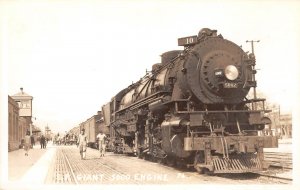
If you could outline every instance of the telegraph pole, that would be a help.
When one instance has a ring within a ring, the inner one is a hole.
[[[259,40],[254,41],[256,40],[247,40],[246,43],[250,42],[251,43],[252,53],[254,56],[254,44],[255,42],[257,43],[261,41]],[[253,89],[254,97],[255,100],[257,98],[256,93],[256,84]],[[254,71],[252,75],[252,79],[255,83],[255,72]],[[252,70],[255,71],[255,62],[252,66]],[[254,108],[256,111],[256,104],[254,104]]]
[[[250,42],[251,44],[252,52],[254,55],[254,42],[258,43],[259,42],[261,41],[259,40],[254,41],[256,40],[247,40],[246,43]]]

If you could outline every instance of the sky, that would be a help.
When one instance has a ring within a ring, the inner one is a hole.
[[[75,127],[93,115],[117,93],[145,75],[146,70],[151,70],[152,65],[160,62],[160,56],[163,52],[183,48],[177,46],[177,39],[186,36],[197,35],[201,28],[207,28],[216,29],[225,38],[241,46],[246,51],[251,51],[251,45],[245,40],[260,40],[255,46],[258,73],[256,77],[258,85],[257,90],[266,96],[269,102],[279,104],[283,113],[291,112],[299,94],[298,88],[299,77],[300,26],[300,2],[291,0],[283,1],[260,0],[238,1],[194,1],[190,0],[182,1],[177,0],[161,1],[131,1],[127,0],[119,1],[39,0],[15,1],[0,1],[0,18],[1,94],[5,96],[17,94],[22,86],[25,92],[33,96],[33,124],[42,129],[48,125],[53,132],[63,132]]]

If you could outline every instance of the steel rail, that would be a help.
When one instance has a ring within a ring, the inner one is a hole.
[[[69,170],[73,179],[74,179],[75,184],[78,185],[79,184],[75,175],[72,168],[68,158],[67,158],[66,154],[62,151],[63,156],[69,168]]]

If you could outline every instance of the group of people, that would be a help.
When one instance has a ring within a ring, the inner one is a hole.
[[[35,141],[33,136],[31,135],[30,137],[30,133],[31,132],[27,131],[25,136],[24,139],[24,147],[23,145],[25,152],[25,156],[29,156],[28,155],[29,150],[31,147],[32,149],[35,144]],[[45,149],[47,144],[47,140],[43,134],[40,138],[40,141],[41,149]]]
[[[45,137],[44,136],[43,134],[40,138],[40,141],[41,149],[45,149],[47,144],[47,141]]]
[[[84,129],[82,129],[78,138],[77,145],[78,145],[81,158],[81,159],[85,159],[86,157],[86,153],[88,141],[87,135],[85,133]],[[105,141],[107,137],[106,136],[101,130],[97,137],[99,147],[100,157],[103,157],[105,153],[106,144]],[[25,156],[28,156],[28,153],[31,146],[32,140],[31,136],[29,131],[26,132],[25,140],[24,144]],[[41,149],[46,148],[46,139],[43,134],[40,138]]]
[[[82,160],[86,158],[86,153],[88,141],[88,139],[85,133],[84,129],[82,129],[78,138],[77,144],[78,144],[80,155]],[[100,132],[97,136],[98,144],[99,145],[100,157],[103,157],[105,153],[106,143],[105,145],[106,136],[101,130]]]

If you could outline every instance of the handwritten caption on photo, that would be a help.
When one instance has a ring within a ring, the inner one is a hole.
[[[131,174],[133,175],[125,174],[114,174],[110,175],[100,174],[79,174],[72,176],[75,177],[77,181],[100,181],[98,182],[105,181],[112,181],[110,182],[117,181],[121,181],[119,182],[126,181],[131,181],[129,180],[138,181],[153,181],[153,182],[157,181],[161,181],[166,182],[169,180],[170,176],[167,174]],[[60,180],[66,181],[71,179],[71,175],[69,174],[58,174],[57,177],[57,179],[62,179]],[[185,178],[185,175],[183,173],[179,173],[174,177],[177,178],[181,178],[181,179]]]

